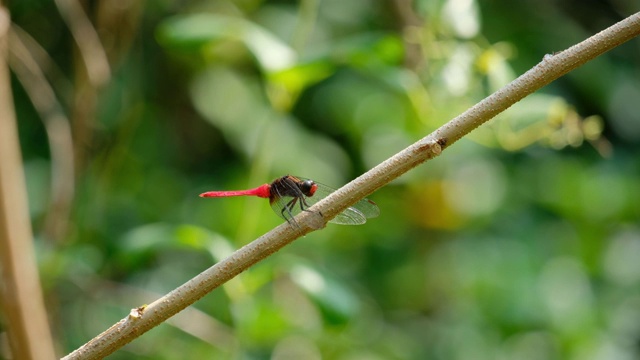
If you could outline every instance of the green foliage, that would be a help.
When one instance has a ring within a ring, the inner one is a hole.
[[[85,132],[73,132],[79,150],[75,191],[66,235],[56,240],[46,228],[52,215],[50,175],[55,166],[42,140],[47,136],[19,83],[14,87],[34,225],[38,240],[43,280],[61,350],[69,352],[118,321],[134,308],[158,298],[281,222],[263,198],[200,199],[201,191],[250,188],[290,172],[337,187],[424,136],[539,61],[637,10],[612,2],[580,5],[580,14],[552,2],[524,1],[517,10],[509,1],[305,1],[271,1],[159,2],[120,9],[131,22],[121,25],[106,6],[90,9],[113,68],[113,79],[96,94],[95,114]],[[628,44],[531,96],[454,145],[435,160],[411,172],[371,196],[381,209],[381,216],[358,227],[333,226],[308,235],[219,288],[185,312],[114,354],[113,359],[149,358],[460,359],[601,359],[638,357],[640,282],[639,171],[638,48]],[[73,83],[74,102],[63,89],[69,82],[51,80],[73,123],[78,126],[83,65],[69,47],[73,40],[67,32],[43,34],[42,28],[65,28],[56,14],[38,24],[28,20],[31,9],[14,2],[13,19],[36,39]]]

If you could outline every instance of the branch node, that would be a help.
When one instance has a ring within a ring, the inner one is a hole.
[[[145,308],[146,310],[147,305],[146,304],[137,308],[131,309],[129,316],[130,319],[139,319],[143,315]]]

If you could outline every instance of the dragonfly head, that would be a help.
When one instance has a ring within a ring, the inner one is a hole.
[[[310,180],[305,180],[300,183],[299,186],[300,189],[304,195],[309,197],[314,195],[318,187],[318,186],[314,181]]]

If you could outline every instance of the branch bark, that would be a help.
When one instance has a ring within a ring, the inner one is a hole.
[[[442,150],[485,122],[523,98],[572,70],[640,34],[640,13],[637,13],[561,53],[545,55],[541,62],[511,83],[480,102],[427,136],[357,178],[311,208],[315,212],[304,212],[296,218],[299,228],[284,223],[247,245],[150,305],[133,309],[129,315],[98,336],[69,355],[64,359],[97,359],[108,355],[193,303],[217,287],[304,234],[322,228],[326,222],[351,205],[420,164],[440,154]]]
[[[2,307],[8,323],[9,336],[13,359],[54,359],[55,355],[37,269],[28,209],[26,189],[15,117],[7,59],[8,32],[10,27],[10,18],[5,8],[0,3],[0,260],[2,281],[1,292]]]

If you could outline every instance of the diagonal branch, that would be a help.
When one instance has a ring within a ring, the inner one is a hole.
[[[313,212],[304,212],[295,219],[300,226],[296,228],[284,223],[247,245],[150,305],[135,309],[125,318],[80,348],[68,355],[65,359],[86,359],[101,358],[110,354],[142,334],[177,313],[241,272],[305,234],[323,227],[326,222],[351,205],[420,164],[440,154],[441,150],[458,140],[471,131],[523,98],[572,70],[640,34],[640,13],[637,13],[580,43],[558,54],[546,55],[541,62],[511,83],[483,100],[429,135],[403,150],[346,185],[312,207]]]

